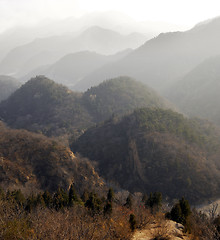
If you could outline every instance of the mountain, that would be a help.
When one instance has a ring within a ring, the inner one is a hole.
[[[220,172],[218,157],[214,157],[219,155],[220,138],[219,131],[206,122],[186,119],[181,115],[170,110],[152,109],[145,108],[136,110],[131,114],[126,116],[121,119],[114,117],[104,123],[89,129],[85,133],[72,143],[71,148],[73,152],[78,152],[92,160],[97,162],[97,168],[100,174],[107,180],[125,189],[136,192],[140,191],[148,193],[152,192],[159,191],[171,199],[177,199],[184,196],[192,202],[197,202],[210,198],[219,196]]]
[[[8,76],[0,75],[0,103],[3,100],[7,99],[7,98],[21,86],[21,83],[19,82],[14,78]]]
[[[0,103],[0,117],[10,126],[14,128],[22,128],[36,132],[40,132],[48,136],[59,136],[67,134],[79,135],[87,128],[110,117],[114,114],[122,115],[138,107],[161,107],[168,108],[171,106],[163,98],[158,96],[155,92],[137,81],[125,77],[117,79],[113,79],[105,82],[99,86],[91,89],[84,93],[73,92],[67,88],[54,82],[43,76],[39,76],[32,79],[26,83],[6,100]]]
[[[75,87],[76,90],[83,90],[98,84],[104,79],[125,75],[130,76],[149,85],[151,87],[162,92],[169,88],[174,83],[203,61],[208,58],[220,53],[219,45],[220,37],[219,26],[220,28],[220,18],[216,18],[209,22],[195,26],[193,29],[185,32],[178,32],[162,33],[157,37],[150,40],[127,56],[117,62],[108,64],[100,69],[84,78]]]
[[[97,122],[103,121],[109,118],[113,115],[123,115],[127,113],[132,111],[137,108],[146,107],[152,108],[175,109],[174,106],[165,99],[158,95],[155,91],[144,84],[133,79],[125,76],[113,79],[107,80],[95,87],[92,87],[86,91],[83,95],[83,101],[90,111],[90,112],[97,120]]]
[[[75,32],[76,33],[86,29],[92,26],[99,26],[103,28],[108,29],[119,32],[123,34],[129,34],[133,32],[138,32],[145,35],[147,40],[155,36],[161,32],[173,31],[180,28],[180,26],[174,26],[170,24],[157,22],[138,22],[126,15],[120,12],[110,11],[105,12],[97,12],[89,13],[83,16],[78,18],[72,17],[68,17],[64,19],[54,20],[48,19],[40,22],[34,25],[22,26],[18,26],[11,28],[7,29],[0,34],[0,61],[5,57],[7,53],[16,47],[21,46],[30,42],[37,38],[45,38],[53,36],[60,36],[68,34]]]
[[[81,93],[74,93],[67,88],[61,85],[59,85],[43,76],[39,76],[29,81],[25,84],[22,87],[12,94],[10,98],[0,104],[0,117],[11,126],[15,128],[24,128],[31,131],[41,132],[47,136],[56,135],[62,135],[68,132],[72,133],[77,132],[91,125],[92,120],[86,109],[81,102]]]
[[[1,186],[5,188],[24,188],[26,193],[38,190],[48,190],[52,192],[57,190],[58,187],[62,187],[67,190],[73,182],[76,188],[82,193],[83,189],[93,189],[95,190],[104,188],[104,182],[98,175],[90,163],[85,159],[74,156],[70,149],[61,145],[55,141],[41,135],[28,132],[24,130],[13,130],[6,128],[2,122],[0,122],[0,178]]]
[[[91,73],[97,69],[108,63],[121,59],[132,51],[131,49],[127,49],[114,55],[103,55],[88,51],[79,52],[66,55],[53,64],[48,66],[44,66],[36,69],[32,71],[24,77],[22,77],[22,81],[26,81],[34,76],[40,75],[44,75],[53,80],[59,83],[61,83],[71,88],[80,80],[87,75]]]
[[[100,54],[114,54],[119,51],[129,48],[135,48],[139,46],[145,42],[146,38],[145,36],[137,33],[126,35],[122,35],[114,31],[113,31],[95,26],[93,26],[80,33],[70,33],[59,36],[53,36],[45,38],[39,38],[29,43],[15,48],[8,53],[5,58],[1,61],[0,66],[0,72],[5,74],[9,74],[17,77],[21,77],[25,75],[36,68],[44,65],[51,64],[67,54],[87,50],[96,52]]]
[[[219,107],[220,97],[219,93],[220,91],[220,55],[213,57],[206,60],[191,71],[172,87],[167,93],[167,97],[172,101],[185,113],[191,116],[196,116],[208,119],[219,125],[220,125],[220,111]]]

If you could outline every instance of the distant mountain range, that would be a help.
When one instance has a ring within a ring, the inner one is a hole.
[[[10,51],[5,57],[0,64],[0,73],[8,75],[12,75],[16,77],[21,77],[25,75],[31,71],[41,66],[54,63],[56,61],[67,54],[87,50],[96,52],[100,54],[115,54],[116,52],[124,50],[128,48],[135,48],[143,44],[146,40],[146,36],[136,33],[126,35],[122,35],[114,31],[102,28],[97,26],[94,26],[87,29],[80,34],[76,34],[72,33],[59,36],[54,36],[46,38],[40,38],[22,46],[19,46]]]
[[[74,33],[77,35],[81,32],[92,26],[99,26],[102,28],[108,29],[127,35],[133,32],[138,32],[145,35],[147,40],[151,38],[162,32],[172,31],[176,30],[180,28],[180,26],[176,26],[171,24],[158,22],[137,22],[130,17],[120,12],[109,11],[107,12],[96,12],[87,14],[79,18],[69,17],[65,19],[57,20],[47,20],[43,21],[38,24],[30,26],[20,26],[9,29],[4,32],[0,34],[0,61],[13,49],[31,42],[38,38],[47,38],[53,36],[60,36],[69,35]]]
[[[80,90],[84,90],[99,83],[104,79],[123,75],[127,75],[145,83],[159,91],[163,92],[176,82],[195,67],[206,59],[220,53],[219,45],[220,37],[220,17],[206,23],[200,24],[188,31],[184,32],[161,33],[159,36],[148,41],[143,45],[124,58],[114,63],[109,64],[89,75],[77,84],[75,89]]]
[[[0,103],[3,100],[7,99],[11,94],[21,86],[21,83],[14,78],[8,76],[0,75]]]
[[[219,125],[220,125],[220,109],[219,105],[220,101],[220,55],[212,57],[204,61],[191,71],[173,86],[167,93],[167,97],[172,101],[185,113],[191,116],[196,116],[208,119]]]
[[[44,75],[53,80],[59,83],[61,83],[69,87],[69,88],[73,88],[75,84],[87,75],[98,69],[104,65],[111,62],[116,61],[122,58],[128,54],[133,50],[127,49],[114,55],[102,55],[95,52],[87,51],[79,52],[66,55],[53,64],[40,67],[34,70],[29,73],[24,77],[22,77],[21,81],[28,81],[31,77],[39,75]]]

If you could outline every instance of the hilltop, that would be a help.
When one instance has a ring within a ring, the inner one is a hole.
[[[175,109],[175,107],[164,98],[162,97],[151,88],[148,87],[148,86],[129,77],[123,76],[125,77],[119,77],[114,79],[110,79],[105,81],[97,86],[89,88],[83,95],[83,100],[92,114],[100,121],[104,121],[112,116],[112,114],[118,115],[122,115],[129,112],[132,112],[134,109],[143,107],[156,108],[169,109],[167,108]]]
[[[67,88],[54,82],[43,76],[39,76],[30,80],[19,89],[8,99],[0,104],[0,117],[10,126],[14,128],[22,128],[36,132],[40,132],[48,136],[59,136],[67,134],[72,134],[76,136],[80,135],[83,131],[94,124],[102,121],[108,118],[113,114],[122,115],[138,107],[158,107],[169,108],[170,105],[164,99],[158,95],[151,89],[136,81],[127,77],[124,77],[107,81],[102,84],[83,93],[73,92]]]

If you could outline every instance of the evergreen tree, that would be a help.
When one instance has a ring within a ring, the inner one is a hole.
[[[78,200],[75,190],[72,184],[71,185],[71,186],[69,190],[69,206],[73,206],[75,201],[76,203]]]
[[[126,203],[123,205],[130,209],[132,209],[133,203],[133,199],[131,194],[129,192],[128,198],[127,196]]]
[[[111,202],[107,202],[105,206],[104,207],[104,215],[111,215],[112,211],[112,203]]]
[[[82,194],[81,198],[84,203],[89,199],[89,194],[87,190],[84,190],[83,194]]]
[[[32,211],[36,206],[37,204],[36,197],[33,193],[27,198],[26,203],[25,210],[29,212],[33,212]]]
[[[183,221],[183,217],[182,219],[183,216],[182,211],[180,205],[181,204],[175,204],[171,210],[170,214],[170,218],[174,221],[180,223],[184,222]]]
[[[136,227],[136,222],[135,215],[134,214],[130,214],[130,216],[129,221],[131,230],[134,231]]]
[[[109,190],[107,196],[107,201],[112,202],[114,198],[114,192],[112,188],[109,188]]]
[[[14,201],[20,206],[23,206],[25,202],[25,198],[23,194],[20,189],[19,190],[15,190],[11,192],[11,196]]]
[[[68,204],[68,195],[62,188],[58,188],[57,192],[54,195],[53,200],[53,204],[56,210],[62,209],[62,208],[67,206]]]
[[[45,191],[42,196],[44,200],[45,204],[47,207],[51,207],[52,205],[52,198],[51,194],[47,191]]]
[[[5,198],[5,194],[4,190],[0,187],[0,200],[4,200]]]
[[[99,212],[101,209],[101,201],[97,196],[96,194],[92,192],[91,194],[90,192],[89,199],[86,201],[85,206],[89,209],[94,213]]]
[[[170,216],[172,220],[182,224],[185,226],[187,225],[188,219],[191,213],[191,211],[190,206],[188,201],[183,198],[178,202],[178,203],[174,205],[172,209],[171,208]]]
[[[42,194],[40,193],[39,193],[36,198],[36,205],[39,206],[45,207],[45,202]]]
[[[162,204],[162,194],[159,192],[155,192],[154,194],[150,193],[149,197],[146,201],[145,203],[145,207],[150,208],[152,213],[154,212],[152,211],[158,211]]]

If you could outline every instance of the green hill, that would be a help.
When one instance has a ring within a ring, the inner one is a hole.
[[[168,108],[175,108],[169,102],[160,96],[152,89],[140,82],[134,80],[134,79],[125,76],[113,79],[107,80],[95,87],[92,87],[84,93],[83,98],[85,104],[88,108],[98,121],[106,120],[114,114],[121,115],[132,111],[137,108],[146,107],[167,109]]]
[[[207,123],[194,120],[188,120],[181,115],[170,110],[150,109],[146,109],[137,110],[121,119],[114,118],[96,127],[94,127],[85,132],[76,142],[72,143],[71,149],[75,152],[78,152],[92,160],[98,162],[99,173],[109,181],[113,182],[125,189],[133,191],[149,192],[159,191],[170,198],[179,198],[184,196],[192,202],[197,202],[208,198],[220,196],[219,186],[220,182],[219,165],[215,162],[214,157],[218,150],[220,145],[219,135],[212,126]]]
[[[0,117],[11,126],[15,128],[23,128],[32,131],[40,132],[48,136],[54,136],[77,132],[91,125],[91,117],[81,103],[82,94],[78,93],[74,93],[67,88],[61,85],[59,85],[43,76],[39,76],[29,81],[25,84],[8,99],[0,104]]]
[[[67,189],[73,182],[76,188],[76,189],[82,192],[85,188],[90,189],[100,189],[105,185],[99,177],[92,166],[87,160],[74,156],[70,149],[61,145],[55,141],[38,134],[28,132],[24,130],[14,130],[6,128],[0,121],[0,183],[3,188],[25,188],[26,193],[31,191],[42,190],[56,191],[59,186]]]
[[[138,107],[161,107],[168,108],[169,104],[163,98],[158,96],[154,91],[146,86],[127,77],[123,77],[107,81],[96,87],[90,89],[84,93],[77,93],[42,76],[38,76],[25,84],[19,89],[8,99],[0,104],[0,117],[10,126],[14,128],[23,128],[31,131],[43,133],[48,136],[61,136],[66,134],[71,135],[78,136],[87,128],[108,118],[113,114],[121,115],[130,111]]]

